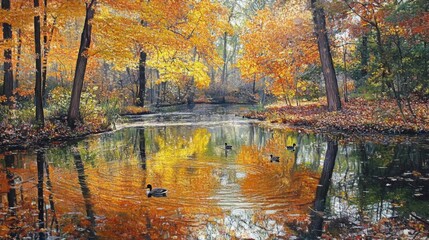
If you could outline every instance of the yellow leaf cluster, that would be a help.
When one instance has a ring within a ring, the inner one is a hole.
[[[169,81],[177,83],[183,80],[192,80],[198,88],[208,87],[209,82],[208,67],[220,64],[221,60],[216,51],[215,42],[218,36],[225,31],[232,31],[224,16],[226,11],[220,4],[207,0],[188,0],[180,1],[158,0],[133,2],[125,1],[116,1],[104,0],[98,9],[94,23],[94,47],[93,54],[113,63],[115,69],[120,70],[129,67],[137,67],[140,50],[146,52],[148,57],[148,66],[157,69],[160,77],[158,81]]]

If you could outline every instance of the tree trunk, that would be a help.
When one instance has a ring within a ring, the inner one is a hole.
[[[15,83],[14,87],[15,89],[19,87],[20,68],[20,64],[22,48],[22,42],[21,29],[18,29],[17,32],[17,44],[18,42],[17,49],[17,59],[15,73]]]
[[[381,31],[378,25],[378,24],[375,23],[374,25],[376,32],[377,47],[379,51],[379,56],[381,61],[382,67],[382,82],[386,84],[390,89],[392,92],[394,98],[395,98],[397,105],[402,117],[403,122],[406,123],[407,120],[404,114],[401,99],[400,93],[396,90],[394,83],[389,79],[388,80],[388,76],[391,72],[390,66],[385,55],[381,34],[382,36]]]
[[[77,60],[75,73],[72,91],[71,100],[68,112],[68,125],[72,128],[74,128],[77,120],[80,118],[79,108],[80,104],[80,100],[86,68],[87,63],[89,55],[88,54],[88,50],[90,46],[91,40],[91,34],[92,26],[90,22],[94,17],[95,10],[96,0],[92,0],[86,3],[86,16],[84,24],[83,33],[82,31],[80,46]]]
[[[54,31],[54,28],[56,24],[56,18],[54,18],[52,26],[50,30],[49,38],[48,40],[47,25],[47,0],[44,0],[44,14],[43,25],[45,30],[43,40],[43,54],[42,75],[42,87],[43,103],[45,103],[47,98],[46,86],[47,82],[47,68],[48,56],[50,49],[50,43],[51,43]]]
[[[343,58],[344,70],[344,83],[343,89],[344,93],[344,102],[348,102],[348,96],[347,79],[347,54],[346,43],[344,46]]]
[[[252,88],[252,93],[255,94],[256,94],[256,74],[254,74]]]
[[[366,79],[368,72],[369,53],[368,50],[368,38],[367,33],[364,33],[363,37],[362,35],[362,44],[360,54],[361,52],[361,72],[361,78],[365,78]]]
[[[326,30],[326,26],[324,10],[322,6],[320,6],[321,3],[317,0],[311,0],[311,5],[315,30],[315,33],[317,37],[319,53],[325,82],[326,93],[329,111],[336,111],[341,110],[341,104],[337,80],[333,63],[331,53],[329,42]]]
[[[146,68],[146,62],[147,54],[143,50],[140,52],[139,67],[139,79],[138,77],[139,87],[138,95],[137,106],[145,107],[144,106],[145,95],[146,87],[146,76],[145,72]]]
[[[227,34],[225,31],[224,35],[223,44],[223,64],[221,80],[223,84],[224,83],[227,81]]]
[[[34,89],[35,97],[36,117],[36,121],[39,128],[43,128],[44,126],[43,99],[42,92],[42,64],[41,60],[42,56],[41,50],[40,27],[40,15],[35,15],[34,18],[34,37],[35,43],[36,65],[36,74],[35,91]],[[34,7],[37,8],[39,7],[39,0],[34,0]]]
[[[4,79],[3,92],[4,94],[7,98],[6,104],[10,106],[12,105],[12,102],[10,98],[12,97],[13,93],[13,79],[12,56],[12,49],[8,48],[4,50]],[[3,37],[4,41],[11,41],[12,39],[12,28],[11,24],[7,23],[3,23]],[[10,9],[11,3],[10,5],[10,0],[2,0],[2,10],[9,11]]]

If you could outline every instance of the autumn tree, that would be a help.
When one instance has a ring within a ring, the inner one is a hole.
[[[318,46],[320,59],[325,82],[326,94],[328,105],[328,111],[336,111],[341,110],[341,103],[339,93],[337,80],[335,70],[333,63],[326,26],[325,13],[322,5],[320,1],[316,0],[312,0],[310,1],[313,17],[314,27]]]
[[[97,58],[104,59],[113,64],[115,69],[129,72],[133,69],[137,70],[138,86],[134,92],[136,97],[135,103],[143,103],[145,96],[147,69],[153,69],[156,73],[156,86],[162,86],[166,90],[168,85],[177,89],[180,98],[175,100],[180,102],[184,99],[192,99],[194,88],[207,88],[210,82],[209,71],[209,66],[215,66],[220,65],[220,58],[216,51],[215,43],[219,35],[226,31],[230,31],[224,16],[224,8],[219,4],[208,1],[196,1],[192,0],[178,1],[151,0],[133,3],[129,2],[119,5],[108,2],[100,6],[100,12],[95,19],[96,26],[94,36],[95,48],[94,52]],[[125,36],[120,38],[114,37],[118,35]],[[118,23],[112,26],[112,22]]]
[[[357,38],[361,38],[359,49],[361,50],[361,69],[362,75],[368,73],[368,81],[366,85],[371,87],[380,96],[390,95],[395,101],[404,122],[410,119],[404,112],[404,106],[406,106],[411,114],[411,118],[415,117],[410,98],[411,94],[418,92],[421,96],[425,94],[421,87],[427,85],[427,71],[427,64],[425,64],[428,52],[427,46],[427,36],[429,32],[425,24],[427,25],[429,18],[427,17],[428,7],[427,1],[400,2],[394,1],[353,1],[343,0],[341,1],[347,9],[343,11],[342,15],[347,16],[350,23],[346,29],[341,29],[343,32],[350,28],[353,36]],[[372,42],[376,44],[368,44]]]
[[[4,50],[4,62],[3,67],[4,73],[4,77],[3,92],[7,99],[7,103],[11,106],[11,98],[13,94],[13,78],[12,55],[12,51],[11,47],[6,47]],[[12,27],[10,23],[10,19],[8,18],[3,20],[3,34],[3,39],[5,40],[6,44],[11,44],[12,38]],[[1,4],[2,10],[7,11],[9,11],[11,7],[11,4],[10,0],[2,0]]]
[[[86,16],[85,18],[83,32],[82,31],[80,46],[77,59],[74,79],[70,104],[67,121],[70,127],[75,127],[76,122],[79,118],[79,110],[80,100],[87,63],[89,55],[88,51],[90,47],[91,37],[92,25],[90,21],[94,18],[95,10],[96,0],[92,0],[86,3]]]
[[[302,75],[311,67],[309,66],[316,64],[317,57],[317,52],[311,30],[310,12],[304,10],[304,6],[295,6],[294,10],[283,7],[278,8],[273,11],[266,9],[259,11],[253,19],[248,22],[247,31],[242,37],[243,45],[243,55],[238,64],[241,71],[242,77],[251,81],[258,79],[267,77],[271,79],[269,90],[280,99],[284,100],[286,104],[291,104],[291,98],[294,97],[298,98],[300,94],[300,88],[305,88],[308,83],[302,79]]]

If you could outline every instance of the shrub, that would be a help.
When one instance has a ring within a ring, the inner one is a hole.
[[[122,114],[135,114],[133,115],[142,114],[148,113],[150,112],[147,108],[143,107],[135,106],[127,106],[123,109]]]

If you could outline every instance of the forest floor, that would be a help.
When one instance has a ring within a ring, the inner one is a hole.
[[[429,102],[415,101],[411,104],[412,108],[412,112],[403,103],[403,117],[396,104],[393,100],[366,100],[359,98],[355,98],[346,103],[342,103],[342,111],[329,112],[325,103],[319,102],[314,102],[299,106],[269,106],[261,111],[252,111],[244,116],[248,118],[263,120],[273,123],[280,123],[295,127],[309,128],[318,132],[342,132],[348,134],[370,134],[374,133],[393,134],[410,134],[429,133]]]

